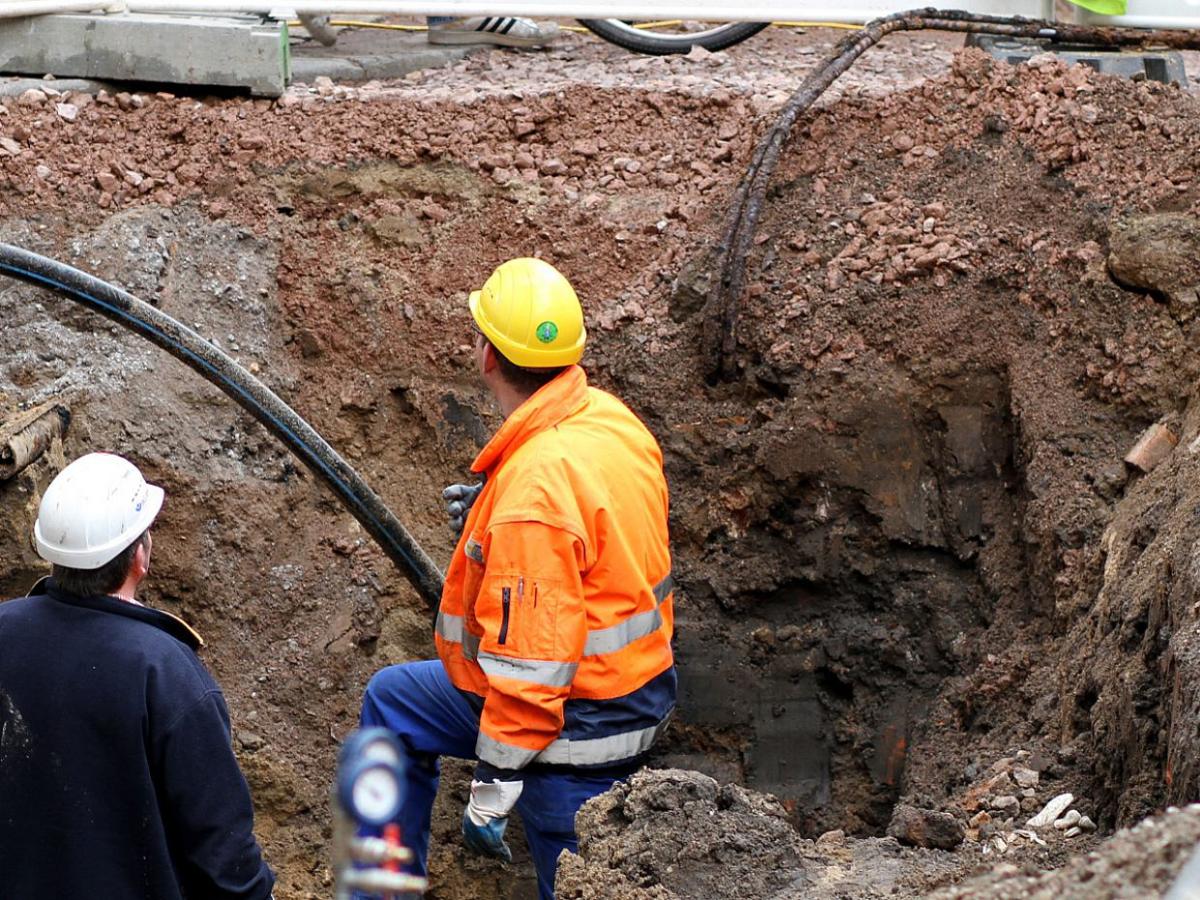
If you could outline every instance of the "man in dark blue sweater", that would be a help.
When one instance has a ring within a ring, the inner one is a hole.
[[[253,812],[248,788],[232,751],[229,716],[220,690],[195,653],[202,641],[182,620],[139,604],[134,594],[149,568],[151,545],[149,529],[163,503],[163,489],[147,484],[132,463],[110,454],[89,454],[63,469],[42,499],[34,535],[39,555],[53,564],[51,577],[40,582],[29,597],[0,603],[0,897],[4,900],[181,900],[268,900],[275,880],[253,834]]]

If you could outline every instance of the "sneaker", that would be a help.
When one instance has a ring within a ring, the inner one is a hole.
[[[484,44],[517,47],[533,47],[549,43],[557,37],[560,28],[554,22],[541,25],[529,19],[510,17],[480,17],[459,18],[446,24],[429,26],[427,38],[429,43],[445,45]]]

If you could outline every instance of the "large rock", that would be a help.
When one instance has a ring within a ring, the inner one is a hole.
[[[1146,216],[1122,221],[1113,226],[1110,235],[1109,271],[1115,280],[1128,287],[1157,293],[1166,298],[1174,315],[1185,321],[1193,317],[1200,302],[1200,219],[1189,215],[1167,213]]]
[[[961,844],[964,838],[964,828],[952,814],[904,805],[898,805],[895,810],[888,828],[888,834],[904,844],[918,847],[951,850]]]

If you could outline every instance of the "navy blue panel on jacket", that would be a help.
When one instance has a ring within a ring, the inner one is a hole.
[[[617,699],[600,701],[571,698],[564,705],[564,724],[561,735],[573,741],[601,738],[619,733],[656,726],[669,718],[676,705],[677,682],[676,669],[672,666],[633,692]]]
[[[0,899],[9,900],[64,900],[71,897],[111,900],[266,900],[275,881],[253,835],[253,812],[248,789],[232,751],[228,713],[220,690],[195,653],[198,639],[183,623],[164,613],[109,597],[80,598],[58,591],[51,581],[44,594],[0,603]]]
[[[564,724],[560,735],[570,740],[589,740],[638,729],[661,726],[668,721],[675,708],[677,689],[676,668],[672,666],[633,692],[619,698],[600,701],[581,699],[568,699],[564,705]],[[625,778],[645,765],[647,753],[614,763],[605,763],[594,766],[546,764],[536,761],[519,771],[501,769],[482,762],[476,768],[475,779],[484,781],[520,779],[520,771],[541,772],[574,772],[583,776]],[[477,717],[482,709],[482,698],[469,692],[459,691]]]

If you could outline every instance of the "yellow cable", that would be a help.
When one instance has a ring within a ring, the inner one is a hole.
[[[428,26],[422,25],[401,25],[381,23],[363,22],[351,20],[330,21],[330,26],[365,28],[371,28],[383,30],[410,31],[426,31]]]
[[[782,21],[771,23],[773,27],[788,28],[825,28],[849,30],[861,30],[864,26],[855,24],[828,22],[803,22]]]
[[[427,25],[401,25],[350,20],[331,20],[328,24],[332,26],[403,31],[427,31]],[[288,22],[289,27],[303,27],[303,23],[297,20]]]

